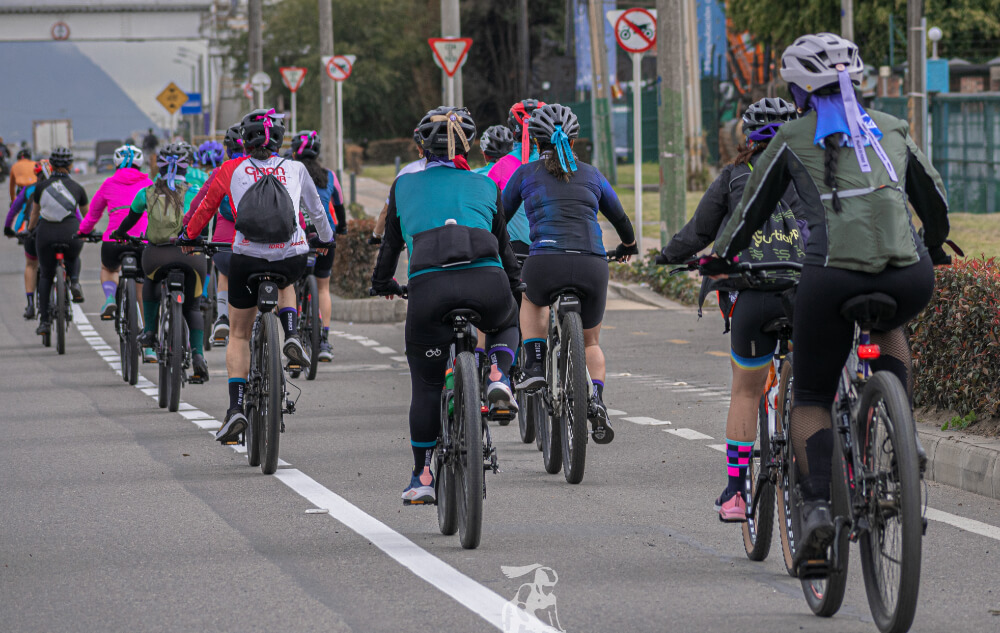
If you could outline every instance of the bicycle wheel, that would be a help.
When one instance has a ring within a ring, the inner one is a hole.
[[[563,464],[562,435],[558,427],[555,415],[553,415],[560,405],[555,402],[551,402],[552,412],[546,411],[536,428],[541,439],[541,448],[543,460],[543,465],[547,473],[554,474],[559,472]],[[546,385],[555,385],[562,378],[558,373],[562,370],[557,366],[550,355],[546,368]],[[550,345],[558,346],[558,338],[550,334],[549,341]],[[541,391],[534,394],[539,398],[544,398],[543,394],[551,392]]]
[[[452,428],[455,451],[454,456],[457,509],[460,542],[464,549],[475,549],[480,544],[481,536],[484,487],[482,424],[476,364],[472,352],[461,352],[455,360],[455,408]]]
[[[766,397],[762,395],[758,410],[758,425],[757,444],[754,448],[747,472],[744,495],[748,508],[751,508],[756,495],[756,508],[753,513],[742,526],[743,542],[748,559],[755,561],[763,561],[768,556],[772,540],[775,502],[775,488],[770,479],[770,468],[771,460]]]
[[[52,325],[56,331],[56,349],[58,354],[65,354],[66,314],[68,308],[66,275],[64,269],[61,265],[57,268],[56,275],[56,282],[55,286],[56,290],[56,308],[55,321]]]
[[[454,465],[454,452],[450,452],[447,463],[443,457],[441,449],[441,441],[439,438],[439,450],[435,450],[435,473],[436,499],[439,528],[443,535],[454,535],[458,529],[458,521],[455,494],[456,489]],[[448,414],[449,402],[453,400],[454,390],[444,389],[441,396],[441,424],[449,429],[455,428],[452,415]]]
[[[833,571],[828,577],[820,579],[801,579],[801,583],[806,601],[815,615],[822,617],[832,617],[842,605],[845,594],[848,576],[849,557],[849,525],[844,524],[835,548],[830,547],[829,554]],[[840,433],[834,430],[834,441],[831,478],[831,513],[834,518],[843,517],[850,519],[849,484],[847,477],[846,457],[841,440]],[[795,526],[800,525],[797,505],[793,514]],[[835,550],[838,557],[832,556]]]
[[[170,301],[167,334],[168,347],[167,354],[168,394],[168,410],[175,413],[179,407],[181,389],[183,378],[183,363],[185,347],[182,305],[174,301]]]
[[[168,367],[168,352],[166,344],[168,333],[168,312],[164,307],[162,297],[159,311],[158,332],[158,355],[158,406],[161,408],[166,408],[169,400],[170,378]]]
[[[588,440],[588,402],[590,394],[590,387],[587,382],[586,359],[584,349],[582,321],[579,313],[569,312],[563,316],[561,362],[562,396],[563,404],[560,419],[558,420],[562,443],[564,477],[567,482],[573,484],[581,483],[584,476],[587,444]]]
[[[264,474],[273,474],[277,468],[280,437],[283,413],[284,379],[282,371],[281,353],[278,318],[272,313],[267,313],[262,316],[262,327],[260,333],[260,352],[261,366],[260,389],[258,400],[261,432],[260,437],[261,469]]]
[[[262,435],[261,417],[258,403],[260,391],[259,386],[260,369],[262,365],[261,354],[261,347],[258,343],[260,337],[258,324],[261,317],[258,317],[258,321],[254,324],[251,342],[251,362],[245,394],[245,409],[247,420],[247,427],[244,432],[244,441],[247,451],[248,466],[259,467],[261,462],[260,439]]]
[[[885,370],[874,374],[863,390],[857,421],[858,443],[865,481],[869,483],[865,496],[867,516],[870,528],[860,536],[860,554],[865,587],[872,615],[880,631],[896,633],[908,631],[914,618],[919,588],[923,524],[921,514],[920,476],[916,449],[914,424],[907,394],[895,375]]]
[[[138,380],[138,369],[140,361],[140,350],[137,338],[139,334],[136,283],[134,279],[130,278],[119,284],[121,291],[121,299],[117,313],[120,324],[120,342],[123,358],[122,366],[123,372],[123,380],[134,386]]]
[[[321,336],[321,328],[322,324],[319,311],[318,291],[317,280],[312,274],[306,277],[305,292],[302,305],[303,310],[299,328],[304,330],[305,337],[301,341],[308,346],[311,362],[306,376],[307,380],[314,380],[318,371]]]
[[[535,441],[536,433],[535,423],[536,419],[530,410],[533,406],[533,399],[530,394],[522,390],[518,390],[516,395],[519,409],[518,416],[520,438],[523,443],[529,444]],[[523,344],[519,351],[518,367],[522,369],[525,365],[526,355]]]
[[[201,300],[202,304],[200,309],[203,313],[203,321],[210,334],[212,327],[217,317],[217,312],[215,280],[210,270],[204,282],[206,285],[207,293]],[[206,352],[212,350],[212,336],[204,336],[203,348]],[[209,265],[211,269],[211,260],[209,257]]]
[[[793,565],[797,532],[792,520],[793,514],[793,493],[795,482],[795,467],[789,433],[789,425],[792,397],[793,374],[792,369],[792,355],[788,354],[782,362],[780,369],[779,391],[777,398],[777,426],[781,433],[782,442],[776,445],[780,450],[780,454],[775,456],[775,461],[778,466],[776,487],[778,524],[783,560],[787,573],[793,577],[797,577],[797,571]]]

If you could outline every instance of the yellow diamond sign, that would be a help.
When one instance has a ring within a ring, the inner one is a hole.
[[[174,114],[188,99],[188,95],[175,84],[172,82],[155,98],[170,114]]]

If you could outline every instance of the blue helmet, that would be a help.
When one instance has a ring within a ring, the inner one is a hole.
[[[198,163],[215,168],[225,160],[225,152],[222,144],[217,141],[207,141],[199,146],[197,153]]]

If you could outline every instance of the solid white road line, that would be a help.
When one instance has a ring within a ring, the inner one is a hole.
[[[652,426],[661,425],[671,425],[671,421],[663,421],[648,417],[624,417],[623,420],[640,425],[648,425]]]
[[[724,453],[728,452],[725,444],[711,444],[706,446],[708,447],[708,448],[719,451]]]
[[[928,519],[948,524],[963,530],[1000,541],[1000,528],[981,522],[931,508],[927,508],[926,515]]]
[[[680,428],[676,429],[666,429],[663,431],[689,440],[702,440],[706,439],[710,440],[715,439],[710,436],[688,428]]]

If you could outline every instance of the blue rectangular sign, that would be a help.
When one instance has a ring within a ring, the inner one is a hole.
[[[180,113],[183,115],[197,115],[202,113],[202,102],[200,93],[187,93],[188,101],[181,106]]]

